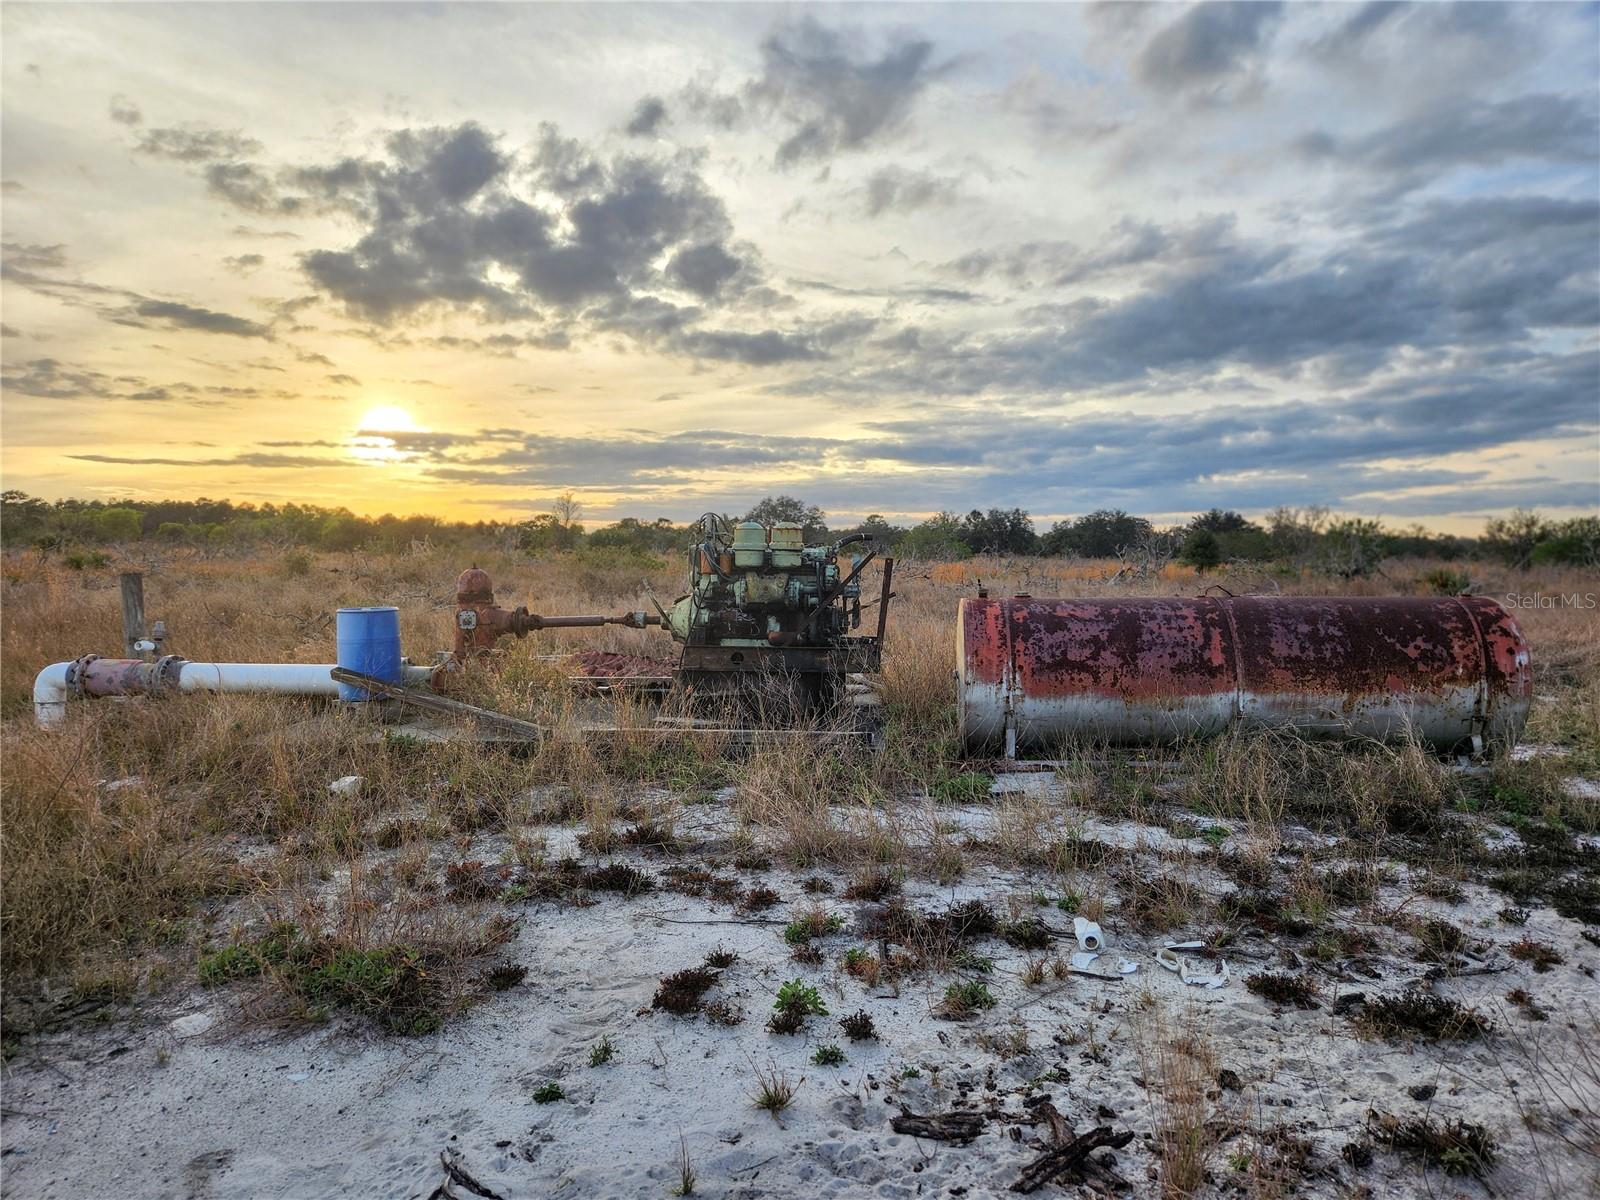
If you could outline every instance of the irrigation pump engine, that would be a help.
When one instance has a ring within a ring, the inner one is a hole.
[[[865,535],[853,535],[831,544],[806,544],[800,524],[781,522],[768,528],[751,520],[733,525],[712,513],[695,523],[695,541],[688,551],[688,590],[668,608],[651,596],[657,612],[636,611],[617,615],[548,616],[496,607],[488,575],[475,567],[463,572],[457,582],[455,665],[487,655],[501,637],[547,629],[616,624],[637,628],[662,625],[682,648],[671,679],[683,692],[698,698],[754,700],[769,709],[810,711],[830,705],[851,690],[850,677],[879,670],[891,592],[894,559],[883,559],[879,595],[863,603],[860,581],[863,569],[878,556]],[[641,673],[613,661],[594,673],[613,671],[638,683]],[[864,611],[876,606],[873,634],[860,634]]]
[[[832,703],[849,674],[878,671],[891,591],[893,559],[885,559],[880,594],[866,606],[877,605],[874,636],[856,635],[862,623],[861,572],[876,556],[865,535],[853,535],[833,544],[805,544],[802,525],[782,521],[768,528],[749,520],[731,526],[713,513],[698,521],[698,541],[689,552],[689,590],[662,614],[674,639],[682,645],[678,673],[682,685],[701,695],[744,689],[752,672],[787,681],[795,698],[805,706]],[[843,554],[852,545],[860,545],[865,553]]]

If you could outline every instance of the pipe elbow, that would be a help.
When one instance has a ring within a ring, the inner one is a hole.
[[[46,666],[36,674],[33,689],[33,699],[36,723],[43,728],[57,727],[64,722],[66,704],[69,694],[69,672],[73,664],[69,662],[57,662]]]

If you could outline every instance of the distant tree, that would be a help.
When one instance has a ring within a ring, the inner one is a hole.
[[[1038,552],[1039,540],[1028,512],[1019,508],[1004,510],[992,508],[985,512],[974,509],[962,519],[959,536],[973,554],[1033,554]]]
[[[1347,518],[1330,524],[1323,537],[1321,547],[1324,568],[1330,572],[1345,578],[1363,578],[1373,573],[1388,552],[1388,536],[1381,523],[1375,520],[1355,518]]]
[[[596,530],[588,535],[587,544],[594,547],[626,549],[642,554],[660,552],[681,548],[687,539],[686,531],[665,518],[659,518],[654,522],[647,524],[636,518],[626,517],[614,523]]]
[[[341,510],[328,514],[322,521],[315,541],[319,548],[332,551],[350,550],[360,546],[367,538],[369,530],[365,523],[348,512]],[[224,531],[227,526],[216,526]]]
[[[94,534],[100,540],[110,542],[120,542],[138,540],[142,535],[144,514],[137,509],[125,507],[109,507],[101,510],[94,515]]]
[[[1206,530],[1219,534],[1240,532],[1259,528],[1236,511],[1214,508],[1197,515],[1190,521],[1190,528],[1197,530]]]
[[[554,513],[542,514],[520,524],[517,530],[517,549],[535,554],[575,549],[583,538],[584,530],[580,524],[562,524]]]
[[[1514,567],[1524,567],[1530,564],[1535,547],[1551,535],[1552,529],[1547,521],[1532,510],[1518,509],[1505,517],[1493,518],[1487,522],[1481,541],[1485,551]]]
[[[741,520],[753,521],[769,527],[779,522],[793,522],[802,525],[807,540],[820,540],[828,535],[825,511],[814,505],[809,505],[798,498],[786,495],[766,497],[754,506]]]
[[[1220,564],[1223,560],[1221,549],[1216,533],[1207,528],[1196,528],[1191,530],[1185,540],[1181,556],[1183,560],[1193,566],[1202,574]]]
[[[953,513],[942,512],[908,530],[899,542],[896,551],[904,558],[928,561],[946,561],[966,559],[972,552],[962,537],[962,520]]]
[[[1280,505],[1269,513],[1267,519],[1268,535],[1273,556],[1283,560],[1295,560],[1309,555],[1317,545],[1328,518],[1328,509],[1314,505],[1303,510]]]
[[[54,536],[48,530],[51,511],[46,502],[15,489],[9,489],[0,494],[0,537],[8,544],[31,543]]]
[[[1141,545],[1153,534],[1153,527],[1147,519],[1130,515],[1120,509],[1096,511],[1069,521],[1056,523],[1042,540],[1043,553],[1054,555],[1075,555],[1098,558],[1116,557],[1126,549]]]
[[[551,512],[558,524],[564,528],[570,529],[582,515],[583,505],[571,489],[566,489],[551,502]]]
[[[1585,516],[1554,524],[1530,553],[1530,562],[1535,565],[1566,565],[1590,567],[1600,566],[1600,516]]]

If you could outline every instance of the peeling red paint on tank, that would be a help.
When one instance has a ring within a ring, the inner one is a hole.
[[[1120,742],[1213,733],[1235,722],[1291,727],[1305,732],[1389,737],[1408,732],[1442,746],[1484,738],[1513,739],[1525,722],[1532,682],[1526,643],[1505,609],[1485,598],[1206,597],[1109,600],[974,599],[962,601],[960,659],[962,728],[991,738],[1008,721],[1025,744],[1082,735]]]

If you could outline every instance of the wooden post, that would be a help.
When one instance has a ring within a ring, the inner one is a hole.
[[[136,644],[145,638],[145,616],[142,574],[138,572],[126,572],[119,576],[121,595],[123,630],[125,646],[128,656],[148,659],[149,655],[138,650]]]

